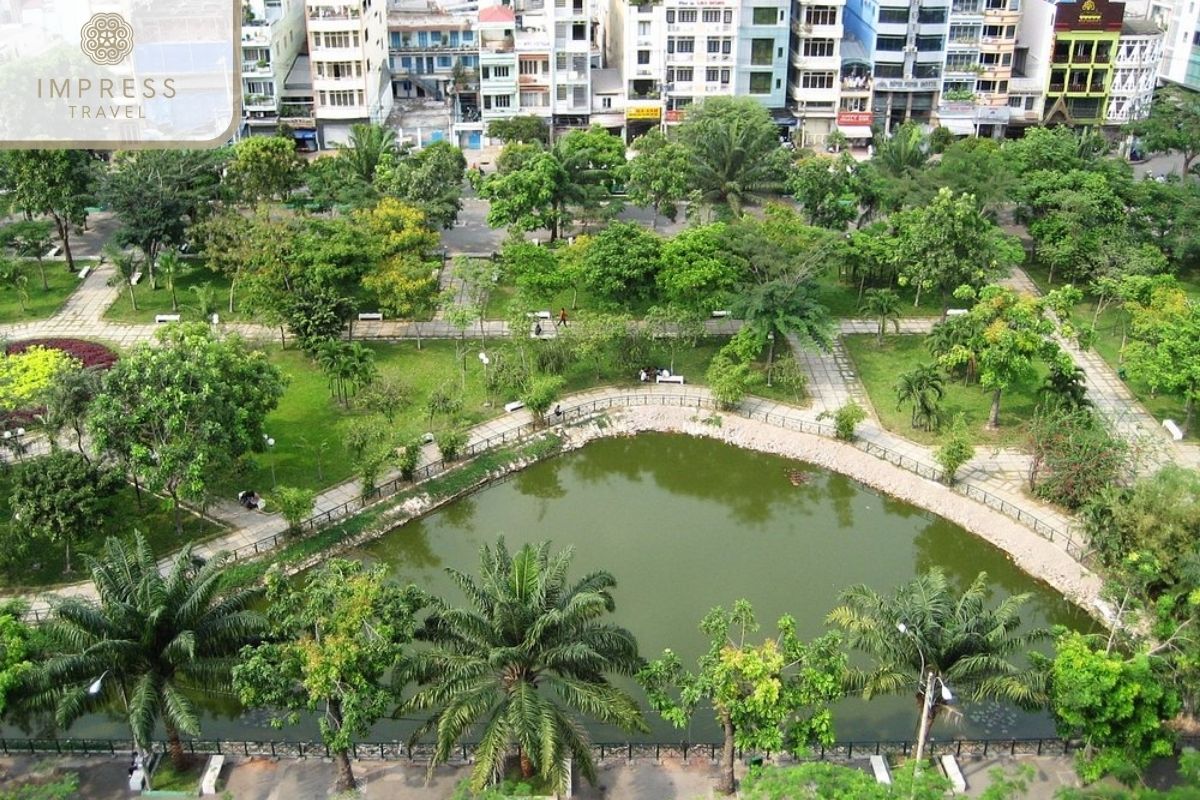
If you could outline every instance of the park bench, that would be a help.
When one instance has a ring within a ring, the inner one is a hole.
[[[730,316],[730,312],[727,310],[715,310],[710,313],[713,318],[724,318]]]
[[[225,755],[218,754],[210,756],[207,763],[200,782],[200,796],[217,795],[216,784],[225,760]]]
[[[513,402],[506,403],[504,407],[505,411],[510,413],[518,410],[524,407],[524,403],[520,401],[511,401]]]
[[[383,315],[379,312],[365,312],[358,314],[358,321],[383,321]]]
[[[969,313],[969,309],[955,308],[951,308],[946,310],[946,316],[948,317],[965,315]]]
[[[881,755],[872,755],[870,758],[870,764],[875,776],[877,783],[885,785],[891,785],[892,781],[886,759]]]
[[[684,384],[685,382],[683,375],[658,375],[656,378],[656,383],[667,383]]]
[[[1174,421],[1170,419],[1165,419],[1162,424],[1165,429],[1169,432],[1174,441],[1181,441],[1184,437],[1182,431]]]
[[[177,322],[181,320],[181,314],[160,314],[155,316],[155,321],[157,324]]]
[[[55,244],[49,250],[44,257],[53,258],[58,256],[62,251],[61,245]]]
[[[144,274],[140,271],[135,271],[130,277],[130,284],[136,286],[140,281]]]
[[[943,770],[950,782],[953,792],[959,794],[966,792],[967,786],[965,779],[953,755],[949,754],[941,755],[939,760]]]
[[[551,320],[552,316],[551,312],[547,310],[539,311],[534,313],[535,318],[539,320]]]
[[[91,271],[91,266],[84,266],[78,274],[79,279],[82,280],[87,278]]]

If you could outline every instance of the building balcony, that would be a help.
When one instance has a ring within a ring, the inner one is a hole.
[[[401,42],[399,46],[390,46],[390,52],[406,54],[421,53],[439,54],[462,53],[475,53],[478,49],[478,44],[474,42],[462,43],[457,45],[443,44],[433,44],[421,45],[411,42]]]
[[[273,71],[272,65],[268,62],[260,61],[254,62],[243,62],[241,73],[243,77],[254,77],[259,76],[264,77],[272,75]]]
[[[801,37],[839,39],[843,37],[842,25],[811,24],[802,22],[801,20],[794,20],[790,26],[792,32]]]
[[[370,110],[367,105],[341,106],[326,105],[318,108],[316,116],[320,119],[341,120],[364,119],[369,118],[370,114]]]
[[[273,95],[255,94],[248,94],[243,96],[243,111],[250,112],[275,111],[279,106],[277,97]]]
[[[866,78],[843,78],[841,81],[841,91],[843,96],[866,96],[870,94],[872,90],[871,80]]]
[[[479,48],[482,53],[510,53],[514,51],[514,41],[510,36],[505,38],[481,42]]]
[[[271,42],[271,27],[265,23],[261,25],[251,26],[243,26],[242,31],[241,40],[242,46],[269,47]]]
[[[308,7],[307,17],[310,21],[329,20],[358,20],[361,16],[361,9],[357,6],[313,6]]]
[[[520,74],[518,77],[518,85],[522,87],[533,86],[548,86],[550,82],[550,78],[548,73],[538,73],[534,74]]]

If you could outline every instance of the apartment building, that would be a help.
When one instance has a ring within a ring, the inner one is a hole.
[[[474,25],[474,15],[438,13],[436,8],[423,10],[392,7],[388,14],[388,32],[392,93],[395,98],[447,100],[458,91],[475,86],[477,82],[479,51]]]
[[[1193,0],[1149,0],[1144,9],[1139,3],[1130,16],[1140,16],[1152,22],[1164,32],[1162,57],[1159,75],[1164,80],[1200,91],[1200,6]]]
[[[1124,19],[1113,61],[1113,75],[1104,123],[1111,126],[1120,126],[1148,115],[1156,86],[1163,55],[1164,34],[1161,28],[1154,22],[1144,19]]]
[[[796,121],[795,140],[804,146],[821,146],[839,121],[842,75],[842,43],[845,0],[793,0],[791,7],[791,21],[790,72],[787,101]]]
[[[998,138],[1004,135],[1009,116],[1008,95],[1011,83],[1015,48],[1020,17],[1019,0],[954,0],[950,8],[947,51],[941,93],[938,104],[937,123],[960,135],[978,135]]]
[[[277,128],[281,117],[310,117],[311,109],[287,108],[280,112],[284,101],[286,80],[306,42],[303,0],[247,0],[243,5],[243,19],[241,33],[242,64],[241,69],[243,108],[243,135],[262,133],[272,135]]]
[[[1113,64],[1124,22],[1124,3],[1105,0],[1087,0],[1080,4],[1057,4],[1053,25],[1054,37],[1050,60],[1050,73],[1047,87],[1043,122],[1076,125],[1101,125],[1105,122],[1114,69]]]
[[[389,37],[386,0],[305,0],[308,47],[314,103],[314,116],[322,145],[327,147],[348,141],[351,127],[355,123],[383,123],[392,107],[393,95],[388,58]]]

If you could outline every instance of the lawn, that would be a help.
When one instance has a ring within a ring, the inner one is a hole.
[[[68,297],[81,283],[76,272],[68,272],[61,261],[44,261],[49,290],[43,290],[40,276],[35,261],[24,261],[24,273],[28,280],[26,287],[28,295],[24,312],[15,289],[9,286],[0,289],[0,323],[9,323],[51,317],[60,309]],[[77,259],[77,271],[90,262]]]
[[[1114,370],[1121,374],[1121,351],[1123,335],[1128,315],[1120,306],[1110,305],[1096,319],[1096,332],[1091,347]],[[1181,397],[1155,394],[1143,383],[1124,376],[1125,384],[1136,398],[1153,417],[1159,421],[1170,418],[1180,423],[1185,419],[1185,404]],[[1086,294],[1083,300],[1072,309],[1072,319],[1080,330],[1090,330],[1096,307],[1095,298]],[[1053,286],[1048,286],[1048,275],[1046,270],[1035,263],[1025,269],[1041,290],[1061,287],[1062,283],[1057,280]],[[1179,285],[1193,298],[1200,299],[1200,279],[1193,274],[1178,277]],[[1190,431],[1186,439],[1192,440],[1197,438],[1197,431]]]
[[[213,291],[213,310],[225,321],[249,321],[254,316],[238,306],[238,298],[235,292],[235,311],[230,314],[228,297],[230,283],[227,277],[209,270],[200,261],[189,259],[181,265],[179,274],[175,277],[175,292],[178,303],[178,311],[172,311],[171,293],[167,288],[162,276],[158,275],[157,288],[152,289],[148,275],[143,277],[133,289],[137,304],[137,310],[133,310],[127,286],[122,286],[117,298],[104,314],[105,319],[116,322],[133,323],[154,323],[156,315],[179,313],[184,321],[202,320],[195,288],[209,283]]]
[[[855,284],[846,283],[841,280],[835,267],[831,267],[817,279],[818,300],[829,309],[832,316],[858,318],[864,315],[859,311],[862,303],[859,297],[859,287]],[[901,287],[894,287],[902,299],[900,313],[902,317],[918,317],[941,316],[942,312],[940,297],[935,293],[923,293],[919,305],[914,306],[914,293],[909,289]]]
[[[100,529],[72,546],[72,574],[64,574],[64,551],[60,545],[38,545],[25,554],[0,561],[0,587],[7,589],[43,588],[53,585],[86,579],[85,555],[98,555],[107,536],[131,538],[134,530],[142,532],[156,554],[163,555],[177,550],[183,542],[204,540],[218,533],[223,529],[208,521],[190,514],[184,515],[184,530],[182,539],[175,534],[171,501],[143,493],[143,506],[139,508],[133,486],[125,486],[109,500]],[[0,539],[7,537],[12,523],[11,510],[7,502],[0,502]],[[0,498],[7,498],[10,493],[11,477],[7,472],[0,472]]]
[[[925,347],[925,337],[916,335],[886,336],[881,346],[876,344],[874,335],[844,336],[845,344],[876,413],[885,428],[897,434],[924,444],[939,444],[940,434],[916,429],[911,426],[910,406],[898,410],[894,387],[898,375],[922,363],[931,363],[932,359]],[[1020,446],[1024,442],[1026,422],[1031,419],[1036,403],[1036,391],[1048,370],[1039,364],[1037,376],[1026,384],[1006,390],[1001,397],[999,430],[992,431],[985,428],[990,410],[991,396],[977,385],[966,386],[960,381],[945,381],[945,396],[941,406],[948,422],[958,413],[963,413],[969,429],[974,435],[977,443],[998,446]]]
[[[197,793],[206,762],[203,758],[196,756],[191,757],[187,767],[180,772],[168,756],[164,756],[151,777],[151,784],[154,791],[167,792],[185,792],[193,794]]]

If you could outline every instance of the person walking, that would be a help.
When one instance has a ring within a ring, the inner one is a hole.
[[[563,307],[562,307],[558,316],[558,320],[555,327],[566,326],[568,323],[568,317],[567,310]]]

